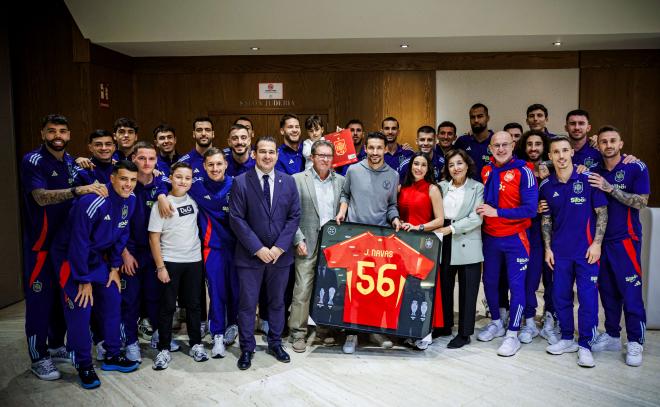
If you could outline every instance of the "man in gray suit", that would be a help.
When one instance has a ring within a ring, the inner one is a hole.
[[[345,181],[344,177],[332,171],[332,163],[334,152],[333,144],[325,140],[317,140],[312,146],[311,151],[312,167],[293,176],[300,197],[301,209],[300,224],[293,241],[296,247],[295,270],[295,282],[289,322],[289,327],[293,343],[292,349],[296,352],[305,352],[306,346],[307,323],[309,314],[309,305],[312,292],[315,272],[314,268],[317,257],[317,241],[320,228],[329,220],[334,219],[339,209],[341,191]]]

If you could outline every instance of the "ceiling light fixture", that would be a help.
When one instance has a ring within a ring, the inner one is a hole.
[[[560,41],[556,41],[552,43],[553,46],[558,47],[562,45],[562,42]]]
[[[405,49],[406,48],[410,47],[408,46],[410,45],[403,43],[405,44],[401,44],[400,47]]]
[[[251,47],[249,48],[253,51],[257,51],[261,48],[257,47]]]

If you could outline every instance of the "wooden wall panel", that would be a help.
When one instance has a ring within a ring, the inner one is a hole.
[[[336,117],[336,125],[342,127],[351,119],[358,119],[362,121],[366,132],[380,129],[383,109],[383,73],[370,71],[368,72],[336,72],[334,75],[335,80],[333,105]]]

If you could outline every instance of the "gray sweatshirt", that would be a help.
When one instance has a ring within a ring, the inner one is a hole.
[[[360,162],[348,168],[340,200],[348,204],[347,221],[374,225],[389,226],[394,218],[399,217],[397,206],[397,189],[399,176],[397,172],[384,162],[380,168],[375,170],[369,167],[366,158]]]

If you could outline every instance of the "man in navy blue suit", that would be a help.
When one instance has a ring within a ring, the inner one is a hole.
[[[284,326],[284,294],[288,279],[290,267],[294,260],[293,240],[300,221],[300,206],[298,192],[292,177],[274,169],[278,158],[276,141],[271,136],[263,136],[257,139],[253,153],[256,163],[255,167],[235,178],[231,191],[230,208],[230,225],[238,240],[236,247],[234,261],[240,284],[238,325],[241,353],[237,365],[240,370],[249,369],[256,344],[254,337],[255,313],[263,281],[266,292],[270,329],[268,333],[268,352],[279,361],[286,363],[290,362],[290,358],[281,345],[281,336]]]

